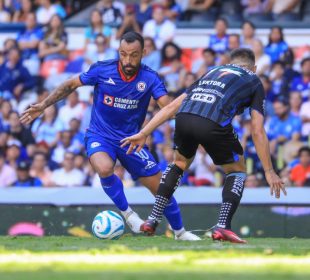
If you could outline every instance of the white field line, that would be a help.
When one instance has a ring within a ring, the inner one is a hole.
[[[41,254],[21,253],[17,254],[13,253],[9,253],[5,254],[0,254],[0,265],[11,264],[13,263],[18,264],[47,264],[52,263],[75,264],[88,264],[92,265],[99,264],[148,264],[152,263],[163,264],[178,262],[184,263],[189,262],[192,264],[200,266],[227,265],[257,266],[272,265],[305,265],[310,266],[310,256],[303,257],[297,256],[292,257],[280,256],[244,257],[246,256],[221,258],[219,257],[209,257],[207,258],[197,255],[197,259],[192,259],[192,256],[189,261],[186,256],[182,254],[162,255],[149,255],[145,254],[141,255],[137,254],[97,254],[79,253],[75,254],[71,253],[67,253],[63,254],[59,253]]]

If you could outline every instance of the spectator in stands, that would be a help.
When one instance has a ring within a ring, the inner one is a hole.
[[[278,99],[273,103],[275,114],[275,116],[271,118],[267,130],[270,141],[270,145],[271,153],[275,154],[278,145],[282,145],[291,140],[296,141],[300,139],[301,133],[302,123],[300,117],[297,117],[291,114],[290,111],[288,102],[284,99]]]
[[[211,48],[217,53],[223,53],[227,51],[228,49],[228,39],[229,37],[227,33],[228,24],[226,20],[223,18],[218,18],[215,23],[215,31],[216,33],[211,35],[210,37],[209,46]]]
[[[204,74],[210,70],[214,67],[215,67],[216,59],[216,52],[211,48],[205,48],[202,53],[202,59],[200,59],[194,62],[192,68],[192,72],[198,75],[197,76],[197,77],[201,77]]]
[[[216,0],[188,0],[186,1],[182,1],[186,3],[187,4],[182,5],[185,12],[184,16],[184,20],[197,21],[201,21],[209,20],[214,17],[217,11],[215,7],[218,1]]]
[[[295,58],[293,49],[292,48],[288,48],[288,50],[281,56],[281,60],[285,65],[285,74],[284,72],[285,80],[286,78],[288,84],[291,84],[292,80],[297,77],[300,77],[300,73],[294,69]]]
[[[92,51],[87,51],[85,55],[84,62],[83,66],[82,66],[85,71],[89,68],[90,65],[98,61],[102,61],[110,59],[115,59],[119,56],[118,55],[117,51],[114,49],[109,47],[108,37],[107,39],[103,34],[98,34],[95,40],[96,49]]]
[[[269,41],[266,47],[265,48],[265,53],[269,55],[270,57],[272,62],[276,62],[274,61],[280,60],[281,56],[288,50],[288,46],[284,39],[282,27],[276,26],[271,29],[271,31],[269,35]]]
[[[11,185],[14,187],[42,187],[43,185],[40,179],[36,177],[31,177],[30,174],[30,165],[29,163],[25,161],[22,161],[18,163],[17,168],[17,180]]]
[[[271,94],[268,98],[273,102],[276,98],[280,97],[280,96],[285,98],[288,99],[288,84],[284,77],[285,67],[284,63],[280,61],[277,61],[272,64],[271,71],[269,76],[271,83]]]
[[[259,77],[262,83],[265,93],[266,97],[265,108],[267,117],[272,116],[274,115],[274,111],[272,102],[274,101],[274,96],[272,92],[271,86],[271,82],[268,76],[266,75],[260,75]]]
[[[65,129],[69,129],[69,123],[71,119],[75,118],[79,120],[83,118],[85,107],[82,102],[79,101],[79,96],[77,91],[74,91],[68,96],[66,100],[66,104],[62,107],[61,107],[59,111],[58,116],[59,121],[61,121]]]
[[[300,0],[266,0],[264,4],[264,8],[265,12],[270,13],[274,16],[274,19],[276,19],[282,14],[286,14],[287,16],[286,18],[287,20],[299,18],[299,14],[300,10],[301,2]]]
[[[9,129],[8,131],[11,136],[15,139],[19,140],[23,145],[23,147],[26,147],[35,143],[34,139],[31,132],[30,128],[23,126],[19,120],[19,115],[17,112],[13,111],[12,111],[9,116]]]
[[[19,101],[24,91],[31,89],[35,86],[35,82],[34,78],[30,75],[29,71],[23,66],[21,58],[20,50],[16,48],[12,48],[8,51],[7,60],[0,67],[0,93],[2,93],[2,98],[7,99],[15,98]]]
[[[291,91],[289,95],[289,101],[290,111],[292,115],[296,116],[300,116],[300,112],[302,103],[302,97],[300,92],[296,91]]]
[[[37,22],[44,25],[49,23],[52,20],[53,16],[58,15],[59,18],[64,18],[65,16],[65,12],[63,8],[58,4],[52,4],[52,1],[50,0],[38,0],[39,7],[38,8],[36,12]]]
[[[90,19],[90,26],[86,28],[85,33],[85,50],[90,50],[87,48],[91,48],[92,51],[92,45],[94,46],[97,35],[101,34],[107,39],[108,43],[109,46],[110,42],[110,38],[112,34],[112,30],[111,27],[105,24],[104,23],[102,19],[101,14],[99,10],[94,10],[91,12]]]
[[[302,120],[302,134],[303,138],[309,140],[310,138],[310,101],[310,91],[309,94],[309,100],[305,102],[301,105],[300,114],[300,116]]]
[[[216,167],[213,163],[211,158],[210,157],[201,146],[199,146],[195,157],[191,165],[190,169],[194,174],[195,175],[189,178],[189,182],[193,184],[195,186],[214,186],[215,181],[215,177],[214,174],[216,171]]]
[[[45,110],[43,115],[42,117],[35,120],[32,126],[31,130],[37,144],[38,143],[43,142],[47,144],[49,148],[51,148],[55,147],[57,143],[59,138],[59,134],[64,128],[62,122],[57,119],[57,110],[55,106],[51,106]]]
[[[264,11],[264,7],[262,1],[260,0],[242,0],[241,3],[243,6],[244,7],[243,12],[243,16],[245,17],[249,17],[253,14],[258,14],[263,12]]]
[[[69,127],[70,130],[72,135],[72,143],[74,147],[79,147],[80,151],[84,149],[84,139],[85,133],[80,130],[81,126],[81,120],[74,118],[70,120]]]
[[[77,143],[73,143],[72,138],[73,136],[70,130],[65,130],[60,133],[60,138],[55,149],[53,150],[51,159],[55,162],[59,164],[61,164],[63,162],[65,153],[68,152],[78,153],[81,152],[81,151],[80,147],[75,144]]]
[[[38,56],[38,49],[39,43],[43,38],[43,33],[41,29],[37,27],[36,19],[35,14],[31,12],[26,15],[25,25],[26,29],[18,34],[17,38],[18,46],[22,53],[22,57],[24,65],[26,66],[29,72],[33,75],[38,75],[39,71],[39,66],[40,62]]]
[[[74,167],[85,173],[84,170],[85,165],[86,163],[86,159],[83,153],[78,153],[80,154],[76,154],[74,158]]]
[[[6,144],[7,144],[6,157],[7,162],[12,168],[16,169],[18,161],[19,161],[21,157],[21,153],[22,143],[19,141],[15,139],[9,139]]]
[[[143,63],[151,68],[156,71],[158,71],[161,65],[161,54],[159,50],[157,50],[154,40],[150,37],[145,37],[144,40],[144,44],[145,54],[143,58],[142,59],[142,63]]]
[[[163,55],[162,56],[164,64],[164,66],[158,70],[159,76],[160,74],[163,78],[166,84],[167,88],[167,90],[171,92],[175,92],[179,89],[181,81],[184,76],[186,72],[185,68],[181,60],[181,50],[177,44],[170,42],[165,44],[162,50]]]
[[[248,174],[245,181],[245,188],[256,188],[260,186],[260,182],[256,174]]]
[[[74,160],[75,156],[74,153],[68,152],[66,152],[63,159],[62,164],[62,168],[54,170],[52,174],[52,180],[54,184],[54,185],[62,187],[64,187],[83,186],[86,178],[85,177],[84,173],[78,169],[74,167]]]
[[[264,74],[268,75],[270,70],[271,64],[271,60],[269,56],[264,53],[264,47],[262,42],[258,39],[254,39],[250,47],[253,51],[255,55],[255,60],[257,68],[256,70],[256,74],[260,76],[260,75]]]
[[[240,47],[240,35],[235,33],[234,34],[230,34],[228,40],[228,50],[231,51]]]
[[[152,0],[140,0],[140,3],[134,5],[135,13],[135,18],[138,24],[139,24],[140,30],[142,30],[145,23],[147,21],[151,19],[152,19],[152,10],[153,12],[152,4]]]
[[[301,76],[294,78],[291,85],[291,90],[301,92],[302,96],[304,102],[308,100],[310,91],[310,57],[306,57],[308,58],[304,58],[301,62]]]
[[[310,148],[308,147],[303,147],[299,150],[298,154],[299,160],[299,164],[292,168],[290,175],[291,180],[294,185],[299,187],[306,186],[310,186]]]
[[[197,79],[197,75],[191,72],[187,72],[184,77],[183,81],[181,81],[179,90],[176,92],[174,96],[177,97],[185,92]],[[206,73],[205,71],[204,73]]]
[[[12,107],[11,103],[7,100],[3,100],[0,104],[0,121],[2,129],[2,131],[8,131],[9,129],[10,124],[9,121],[10,114],[12,111]]]
[[[223,65],[229,64],[230,62],[230,54],[227,50],[227,52],[221,53],[218,55],[217,64],[218,66]]]
[[[6,164],[5,159],[5,154],[0,149],[0,188],[9,186],[14,182],[16,181],[17,177],[15,169],[10,166],[11,165]]]
[[[178,4],[176,0],[160,0],[160,4],[164,7],[165,15],[165,17],[173,21],[180,19],[181,14],[182,10],[180,5]]]
[[[0,65],[4,63],[7,59],[8,51],[13,48],[18,48],[18,44],[16,40],[16,39],[11,38],[7,38],[4,42],[3,45],[3,49],[1,50],[0,57]]]
[[[47,158],[45,154],[41,152],[36,152],[33,157],[33,160],[31,165],[30,174],[31,177],[36,177],[40,179],[44,187],[47,187],[52,186],[52,182],[51,177],[52,177],[52,173],[47,165]]]
[[[120,9],[113,3],[116,1],[110,0],[101,0],[97,5],[97,9],[101,12],[102,16],[102,21],[103,19],[104,24],[118,26],[120,26],[122,22],[122,13]]]
[[[172,41],[175,35],[176,30],[176,26],[171,20],[167,19],[165,19],[164,14],[164,8],[161,6],[157,6],[153,8],[152,19],[147,21],[144,26],[143,29],[143,36],[148,36],[154,39],[157,49],[161,49],[166,42],[168,42]]]
[[[39,57],[46,61],[47,60],[52,60],[67,59],[67,47],[66,49],[67,41],[67,34],[64,29],[63,23],[61,19],[58,15],[53,15],[47,26],[47,30],[42,41],[40,42],[39,47]]]
[[[122,35],[128,32],[133,31],[139,33],[140,33],[142,29],[140,27],[136,19],[135,13],[135,9],[133,5],[127,5],[126,12],[126,13],[120,26],[117,31],[116,36],[117,39],[119,39],[123,36]]]
[[[33,13],[33,1],[29,0],[21,0],[21,7],[20,9],[15,11],[13,15],[13,22],[26,22],[26,21],[28,14]]]
[[[6,10],[4,4],[4,0],[0,0],[0,23],[9,23],[11,21],[11,17],[10,13]]]
[[[242,31],[241,40],[241,47],[247,48],[251,48],[253,43],[255,39],[255,34],[256,28],[254,24],[252,22],[248,21],[244,21],[242,25],[242,28],[241,33]]]

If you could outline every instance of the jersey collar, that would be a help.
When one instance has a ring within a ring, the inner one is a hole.
[[[123,73],[120,65],[120,62],[118,62],[118,71],[122,80],[125,82],[132,82],[137,76],[139,72],[139,69],[136,74],[129,79],[126,79],[126,77]]]

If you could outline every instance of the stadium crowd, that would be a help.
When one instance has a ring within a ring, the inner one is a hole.
[[[62,81],[74,74],[84,72],[94,61],[118,58],[117,49],[111,48],[111,37],[118,38],[131,29],[144,35],[146,54],[142,62],[158,72],[165,82],[171,100],[177,97],[201,75],[216,66],[229,63],[229,51],[239,47],[249,47],[254,51],[257,62],[257,71],[266,91],[266,128],[271,144],[271,153],[278,169],[288,185],[303,186],[310,186],[310,52],[304,52],[301,58],[295,59],[296,50],[292,49],[281,28],[275,26],[271,28],[267,45],[255,36],[256,27],[248,18],[266,18],[276,21],[282,18],[289,20],[307,18],[307,14],[301,14],[301,6],[305,2],[298,0],[254,0],[228,1],[204,0],[160,0],[156,1],[142,0],[138,3],[126,5],[119,1],[105,0],[99,1],[90,16],[89,24],[85,31],[85,45],[83,49],[70,52],[67,47],[68,37],[64,27],[64,19],[69,12],[61,3],[65,1],[36,0],[0,0],[0,23],[23,22],[25,27],[15,38],[9,38],[4,41],[0,57],[0,187],[13,186],[100,186],[99,177],[95,175],[84,154],[84,133],[90,119],[92,100],[92,95],[83,96],[80,92],[73,92],[64,103],[49,107],[41,118],[34,121],[29,127],[20,124],[19,115],[29,104],[42,100]],[[252,139],[249,112],[245,112],[234,120],[234,126],[245,151],[248,175],[246,187],[257,187],[265,184],[261,165],[256,155]],[[214,32],[204,49],[184,50],[174,42],[177,21],[201,21],[214,19]],[[189,172],[183,177],[183,185],[198,186],[209,186],[220,185],[223,178],[221,170],[213,164],[210,158],[200,147]],[[174,120],[160,127],[148,140],[148,144],[163,171],[172,158]],[[116,163],[115,171],[127,187],[138,186],[140,182],[134,182],[120,164]],[[243,21],[240,33],[229,34],[227,31],[231,18],[237,15]],[[150,103],[146,122],[158,111],[154,101]],[[239,13],[232,14],[230,10],[239,8]]]

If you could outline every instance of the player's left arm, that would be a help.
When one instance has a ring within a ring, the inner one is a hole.
[[[127,154],[131,154],[134,149],[138,152],[143,148],[146,141],[146,139],[156,128],[166,121],[174,116],[177,112],[183,101],[187,95],[188,94],[184,93],[181,95],[172,102],[170,103],[166,106],[161,109],[151,120],[140,132],[132,136],[125,138],[121,140],[122,145],[120,146],[124,147],[128,145],[130,145],[127,151]]]

